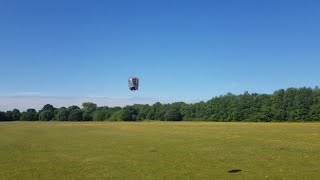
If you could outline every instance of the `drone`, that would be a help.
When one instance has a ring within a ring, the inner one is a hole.
[[[139,86],[139,79],[136,77],[129,77],[128,81],[129,89],[129,90],[134,91],[138,90]]]

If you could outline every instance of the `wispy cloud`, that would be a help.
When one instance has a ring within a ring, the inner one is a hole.
[[[166,103],[170,103],[179,101],[180,100],[157,99],[145,97],[64,97],[42,96],[38,96],[36,95],[32,96],[27,95],[23,96],[0,96],[0,111],[4,111],[11,110],[15,108],[19,109],[19,110],[23,111],[29,108],[33,108],[37,110],[41,109],[45,104],[50,104],[57,108],[62,107],[67,107],[73,105],[81,106],[83,102],[91,102],[95,103],[99,106],[110,106],[108,107],[120,106],[122,107],[127,105],[140,104],[147,104],[151,105],[157,102]],[[193,103],[198,102],[198,100],[188,100],[184,102]]]
[[[17,92],[19,93],[15,93],[15,95],[19,95],[28,96],[32,96],[41,95],[41,93],[39,92]]]
[[[109,97],[61,97],[39,96],[35,96],[37,95],[32,96],[28,94],[24,96],[10,96],[0,97],[0,110],[2,111],[11,110],[15,108],[21,110],[25,110],[29,108],[33,108],[38,110],[42,108],[46,104],[50,104],[56,107],[63,107],[61,106],[67,107],[73,105],[81,106],[82,102],[91,102],[95,103],[99,106],[108,106],[112,107],[117,106],[123,106],[137,104],[152,104],[160,100],[149,98],[144,98],[136,97],[130,98],[122,97],[124,98],[119,97],[115,98]]]

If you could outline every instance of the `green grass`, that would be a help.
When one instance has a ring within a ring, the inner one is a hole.
[[[314,123],[219,123],[197,122],[139,122],[133,123],[115,122],[89,123],[47,122],[6,122],[0,124],[0,179],[320,179],[320,124]],[[233,169],[242,169],[239,173],[227,173]]]

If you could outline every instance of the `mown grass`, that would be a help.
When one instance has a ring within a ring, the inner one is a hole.
[[[118,122],[87,123],[51,122],[6,122],[0,124],[0,179],[270,179],[320,179],[320,124],[316,123],[222,123],[200,122],[136,122],[132,123]],[[236,173],[227,173],[235,168],[243,171]]]

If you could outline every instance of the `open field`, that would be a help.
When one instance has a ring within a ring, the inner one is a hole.
[[[86,123],[54,122],[6,122],[0,124],[0,179],[139,179],[270,179],[320,179],[320,123],[225,123],[191,122],[135,122],[131,123],[119,122]],[[240,173],[228,173],[228,170],[241,169]]]

